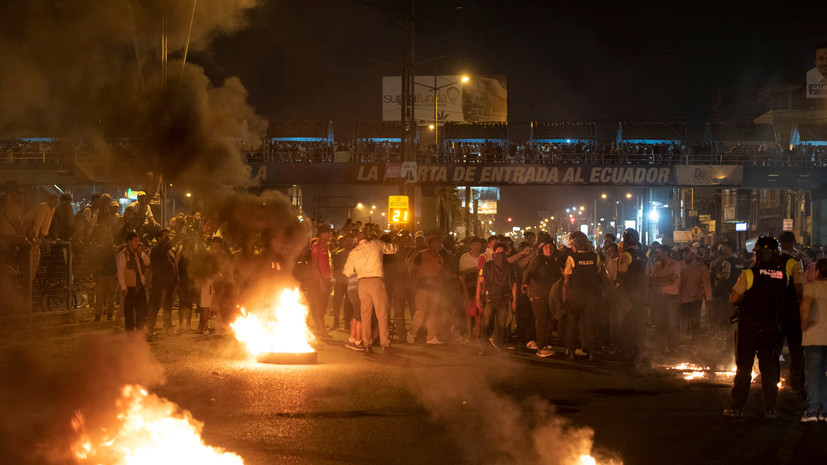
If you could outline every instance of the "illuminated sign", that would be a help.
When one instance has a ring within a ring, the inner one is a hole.
[[[745,223],[736,223],[735,228],[736,231],[747,231],[747,223],[743,222]]]
[[[408,196],[389,196],[388,203],[388,222],[392,224],[401,224],[408,223],[409,219],[409,200]]]

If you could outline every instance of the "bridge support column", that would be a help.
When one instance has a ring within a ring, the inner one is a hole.
[[[433,232],[437,230],[437,203],[435,186],[431,185],[421,185],[421,197],[420,201],[421,215],[420,221],[421,225],[419,229],[423,230],[427,233]]]

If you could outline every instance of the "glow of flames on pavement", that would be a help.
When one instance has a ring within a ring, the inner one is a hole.
[[[86,430],[84,417],[80,411],[76,411],[72,419],[72,428],[81,436],[72,446],[72,450],[79,463],[115,465],[156,465],[164,463],[194,463],[206,465],[243,465],[243,460],[237,455],[217,447],[206,446],[200,436],[203,424],[192,418],[190,412],[180,410],[176,404],[152,394],[139,385],[125,385],[122,389],[122,396],[116,401],[118,428],[102,428],[91,435]]]
[[[307,325],[308,308],[300,300],[300,292],[298,288],[284,290],[274,299],[272,304],[255,312],[248,312],[242,307],[242,313],[230,326],[234,331],[236,339],[244,344],[249,352],[255,356],[265,352],[280,353],[307,353],[316,351],[309,345],[316,340]]]
[[[667,367],[667,369],[681,372],[681,376],[686,380],[692,380],[707,379],[711,373],[716,377],[723,377],[734,378],[737,371],[737,367],[733,366],[729,371],[713,371],[708,367],[706,367],[687,362],[683,362],[677,365]],[[751,372],[751,383],[755,380],[758,374],[754,369]],[[784,380],[782,377],[781,380],[778,384],[779,389],[780,389]]]

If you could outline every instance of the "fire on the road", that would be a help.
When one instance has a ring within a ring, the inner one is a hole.
[[[72,419],[72,428],[81,435],[71,448],[79,463],[114,465],[157,465],[163,463],[194,463],[210,465],[243,465],[243,460],[238,455],[204,444],[200,434],[203,424],[193,419],[189,411],[181,411],[176,404],[147,392],[145,388],[138,385],[125,385],[122,390],[122,396],[116,401],[117,419],[113,419],[114,427],[102,427],[87,431],[83,414],[78,410]]]
[[[726,371],[714,371],[709,367],[697,365],[689,362],[684,362],[671,366],[666,366],[667,370],[678,372],[682,378],[689,381],[709,379],[711,377],[717,379],[726,379],[730,380],[735,377],[737,368],[734,366]],[[751,382],[754,382],[758,375],[754,367],[751,372]],[[781,377],[778,386],[779,390],[783,388],[785,379]]]
[[[300,292],[298,288],[283,290],[273,301],[271,305],[252,312],[242,309],[242,314],[230,325],[234,332],[237,340],[245,344],[248,351],[254,356],[264,353],[288,353],[297,354],[315,352],[310,343],[316,340],[307,325],[308,308],[300,302]]]

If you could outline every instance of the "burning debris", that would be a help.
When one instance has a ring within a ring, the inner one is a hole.
[[[675,365],[661,365],[661,368],[665,368],[667,371],[676,373],[685,380],[690,381],[703,380],[712,381],[717,380],[722,381],[728,384],[731,383],[736,374],[737,367],[733,366],[728,370],[716,370],[706,366],[699,365],[689,362],[682,362]],[[751,372],[751,382],[754,382],[759,375],[754,366]],[[778,384],[779,389],[783,387],[784,378],[781,378]]]
[[[242,308],[242,315],[230,324],[237,340],[245,344],[247,349],[260,363],[294,364],[316,363],[316,352],[310,344],[316,340],[307,325],[308,307],[301,302],[301,295],[298,288],[284,290],[268,304],[251,313]]]
[[[116,400],[116,418],[112,419],[116,425],[112,427],[101,427],[88,430],[82,412],[76,411],[72,419],[72,427],[81,437],[71,446],[78,463],[109,465],[153,465],[161,463],[193,463],[219,465],[239,465],[244,463],[238,455],[204,444],[201,434],[203,424],[193,419],[189,411],[181,410],[176,404],[152,394],[140,385],[127,385],[122,388],[121,397]]]

